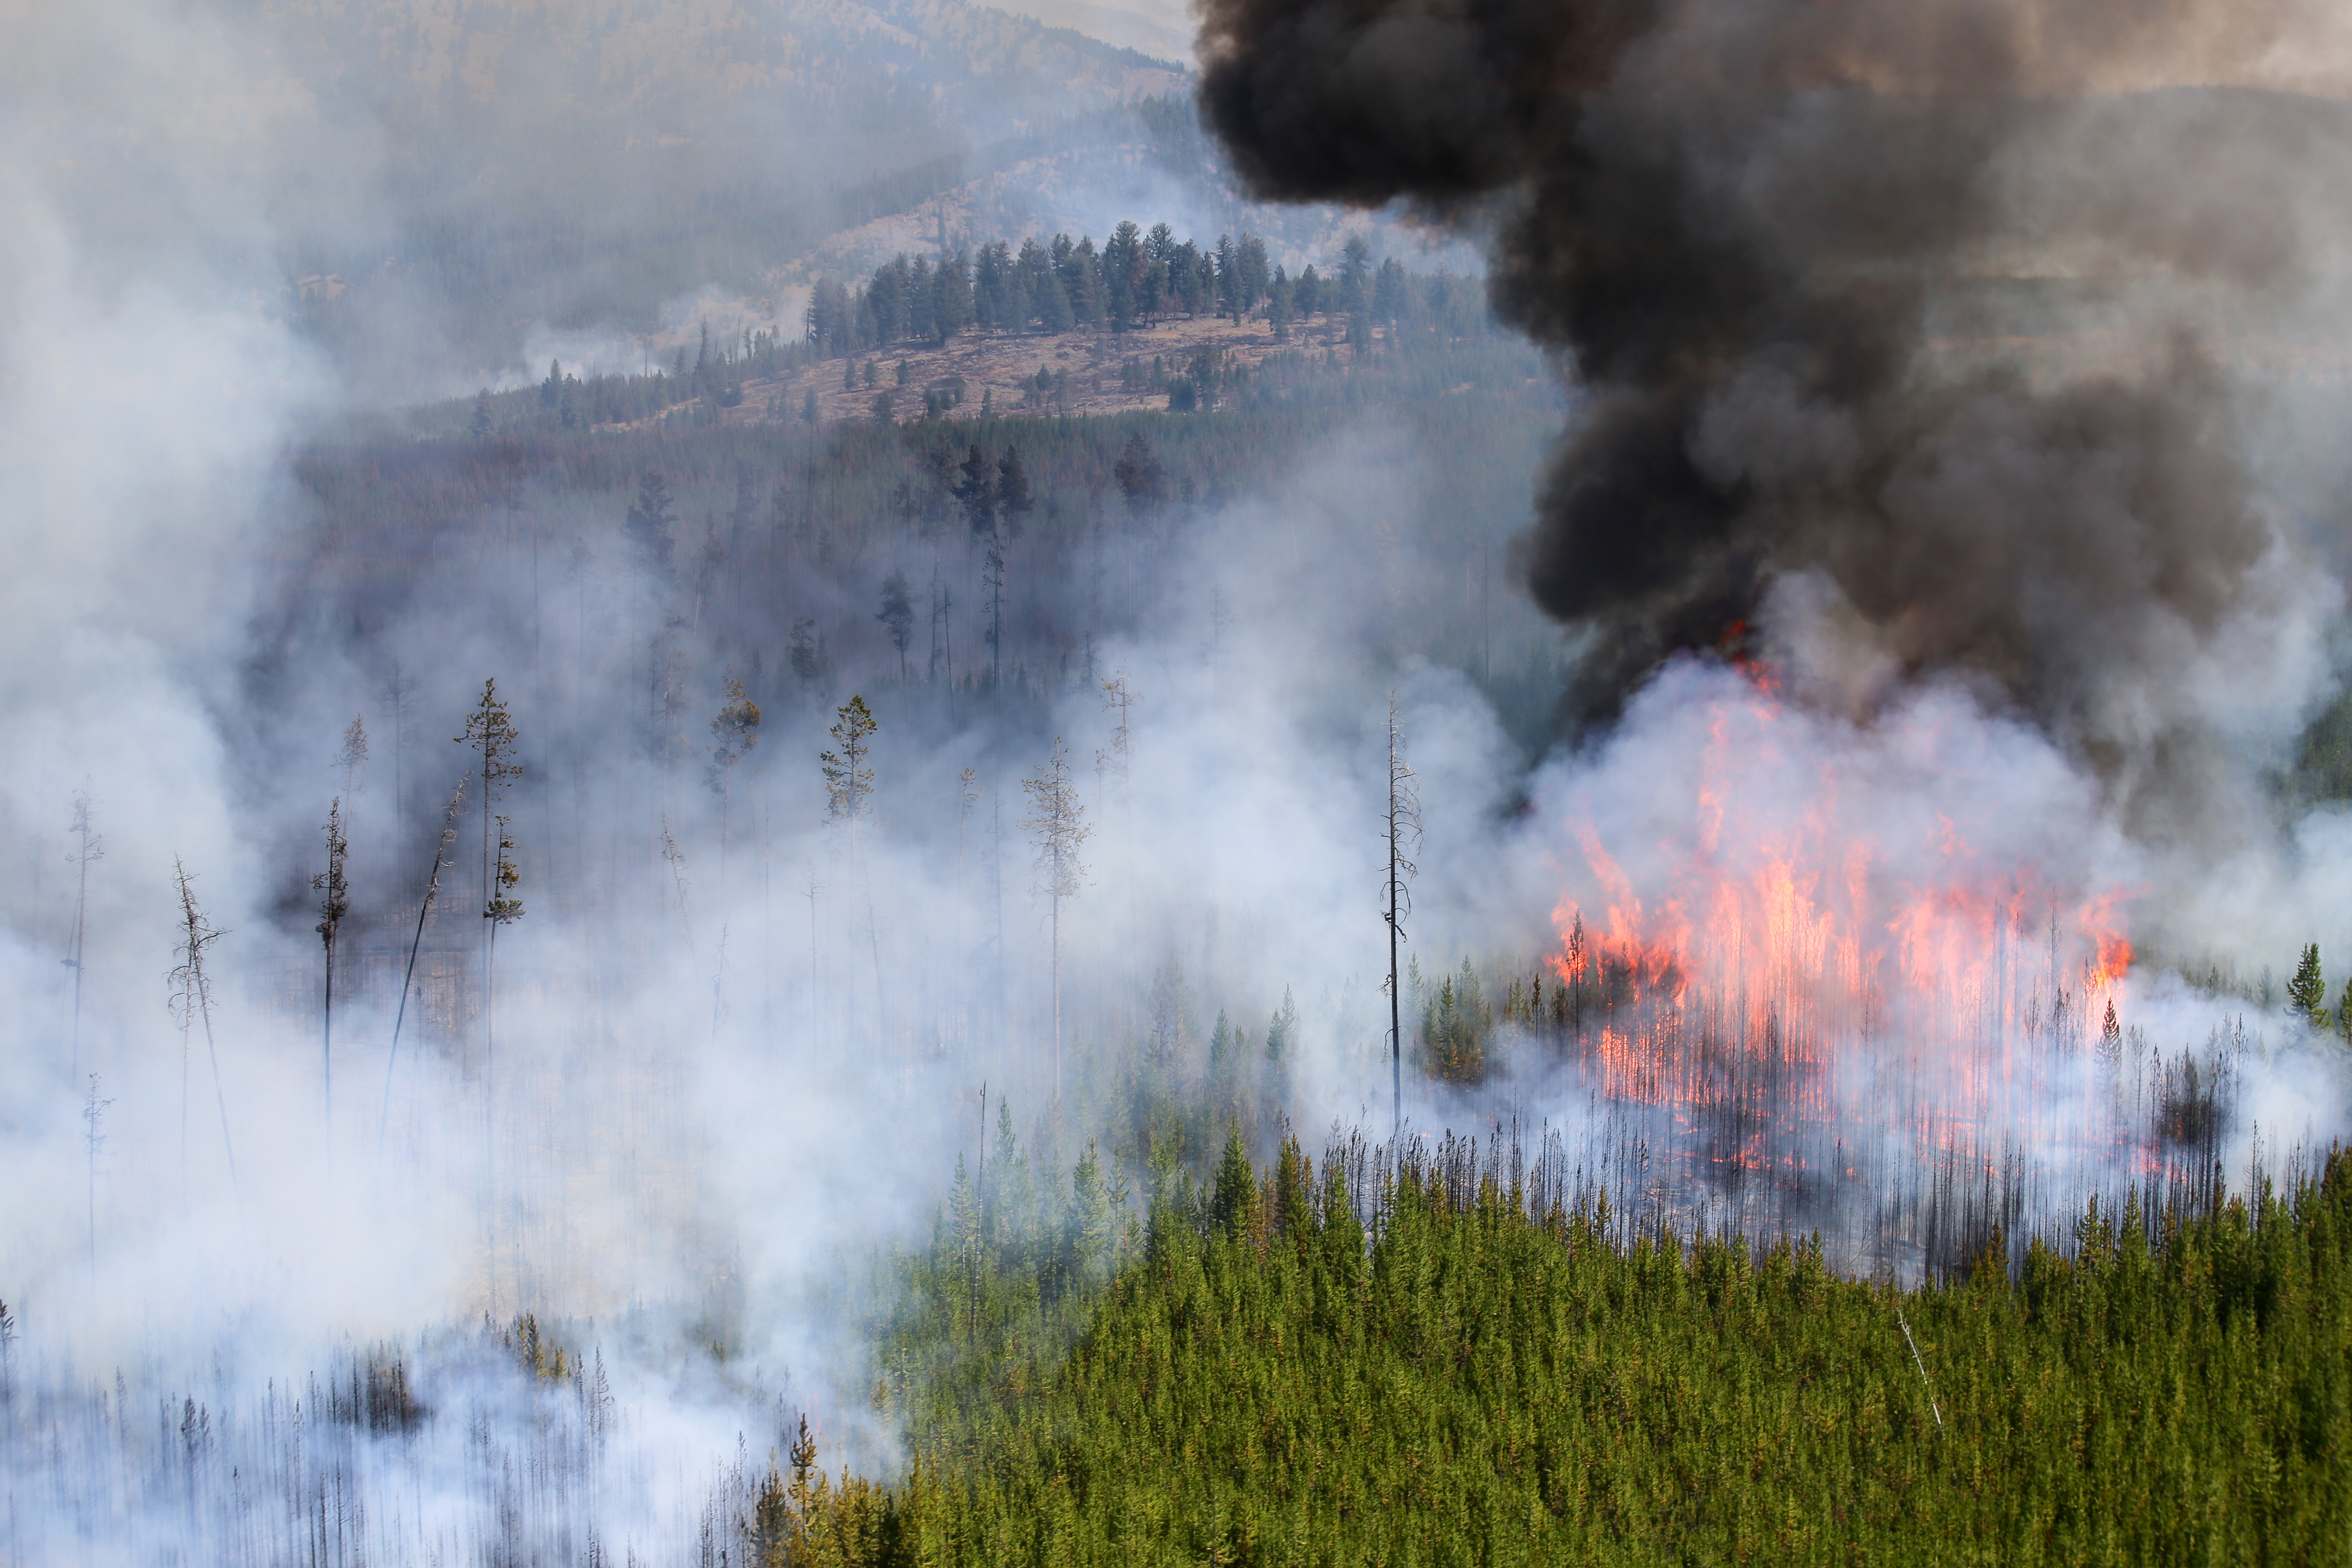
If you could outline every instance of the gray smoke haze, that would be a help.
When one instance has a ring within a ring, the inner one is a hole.
[[[1432,5],[1377,0],[1211,0],[1202,17],[1203,110],[1257,194],[1290,199],[1406,200],[1493,226],[1496,309],[1564,357],[1591,400],[1552,461],[1524,561],[1538,602],[1587,636],[1590,657],[1570,717],[1601,721],[1673,650],[1749,647],[1759,627],[1813,694],[1858,713],[1921,675],[1953,678],[2047,726],[2158,837],[2186,830],[2189,806],[2240,817],[2252,804],[2215,752],[2292,725],[2319,664],[2315,620],[2337,600],[2304,528],[2266,489],[2247,441],[2261,354],[2284,341],[2334,353],[2345,232],[2331,193],[2352,161],[2352,112],[2340,99],[2341,23],[2327,7],[2284,5],[2059,5],[1980,0],[1821,6],[1744,0]]]
[[[1058,706],[999,730],[882,707],[880,818],[859,860],[826,832],[815,760],[834,703],[894,679],[871,614],[876,560],[809,576],[803,610],[827,617],[837,680],[770,705],[761,753],[724,827],[697,764],[648,756],[641,732],[648,637],[682,605],[678,584],[630,566],[615,504],[518,486],[384,599],[346,595],[290,456],[332,416],[379,397],[289,306],[289,258],[328,240],[357,250],[384,237],[388,155],[349,104],[323,116],[288,86],[273,36],[216,13],[128,5],[9,17],[0,222],[0,465],[8,474],[0,639],[0,982],[11,1002],[0,1028],[0,1290],[22,1331],[0,1366],[1,1561],[282,1562],[306,1550],[310,1486],[323,1477],[359,1503],[346,1538],[376,1562],[609,1557],[688,1562],[698,1527],[731,1528],[742,1461],[755,1483],[791,1413],[811,1412],[833,1463],[889,1455],[863,1413],[856,1327],[835,1288],[841,1259],[921,1226],[958,1154],[974,1149],[980,1082],[1027,1138],[1045,1106],[1045,910],[1034,894],[1019,783],[1066,732],[1101,830],[1066,952],[1073,1037],[1101,1038],[1164,964],[1188,1005],[1269,1015],[1294,984],[1307,1019],[1303,1096],[1351,1110],[1374,1037],[1356,952],[1371,950],[1370,743],[1399,654],[1370,605],[1409,612],[1431,573],[1405,510],[1440,505],[1391,441],[1352,439],[1300,475],[1297,489],[1190,537],[1111,546],[1058,593],[1149,580],[1160,587],[1129,633],[1095,651],[1140,689],[1134,795],[1114,812],[1089,763],[1107,738],[1099,691],[1057,679]],[[404,931],[461,751],[449,742],[485,675],[514,701],[528,773],[511,801],[530,915],[499,941],[496,1052],[477,1009],[476,796],[395,1060],[389,1054]],[[1475,904],[1506,747],[1458,677],[1430,670],[1406,688],[1433,788],[1433,841],[1461,851],[1428,880],[1427,908]],[[325,1094],[310,893],[337,741],[360,711],[375,742],[353,808],[353,923]],[[175,857],[225,937],[213,951],[216,1051],[171,1016]],[[537,1385],[478,1323],[531,1310],[606,1362],[611,1384]],[[317,1394],[385,1345],[431,1415],[383,1439]],[[1292,586],[1361,527],[1392,539],[1328,599]],[[687,638],[698,738],[733,651]],[[80,913],[71,800],[87,783],[101,847]],[[393,290],[390,318],[430,342],[461,331],[425,298]],[[950,538],[944,566],[970,618],[977,554]],[[988,816],[958,822],[957,772],[980,769]],[[392,658],[415,679],[404,719],[383,695]],[[919,583],[942,550],[904,547]]]
[[[2120,889],[2185,951],[2220,950],[2251,973],[2312,938],[2352,946],[2352,827],[2319,816],[2179,867],[2121,826],[2108,796],[2174,798],[2215,737],[2267,744],[2308,700],[2323,655],[2324,560],[2271,485],[2233,341],[2326,294],[2334,104],[2274,91],[2260,14],[2214,25],[2177,70],[2174,34],[2115,18],[2021,47],[1989,7],[1213,10],[1211,107],[1263,190],[1372,203],[1401,193],[1502,227],[1502,298],[1546,342],[1573,353],[1589,403],[1553,468],[1529,574],[1544,605],[1579,624],[1620,727],[1603,746],[1530,768],[1462,670],[1413,643],[1446,596],[1471,591],[1430,521],[1467,512],[1488,544],[1524,521],[1535,455],[1517,436],[1435,455],[1377,420],[1308,452],[1270,492],[1139,520],[1110,513],[1011,551],[1025,706],[898,687],[874,593],[892,566],[953,590],[957,669],[982,658],[980,544],[956,523],[806,547],[788,598],[731,601],[642,568],[614,491],[569,484],[494,449],[372,447],[353,465],[386,495],[413,480],[488,498],[394,571],[362,538],[329,538],[297,457],[328,417],[434,379],[454,351],[500,364],[527,335],[636,325],[593,291],[534,300],[494,332],[388,268],[350,331],[422,345],[381,380],[299,301],[308,258],[363,256],[507,205],[607,202],[617,228],[677,214],[674,189],[727,184],[753,162],[825,159],[886,120],[872,167],[966,147],[1036,107],[1035,82],[954,95],[934,119],[846,89],[821,105],[839,141],[697,98],[712,78],[668,68],[656,29],[489,28],[514,68],[442,116],[435,89],[465,79],[429,6],[256,13],[135,4],[25,11],[0,21],[0,1293],[25,1325],[0,1372],[7,1562],[297,1561],[329,1483],[366,1504],[348,1540],[376,1562],[697,1561],[697,1531],[731,1519],[789,1418],[811,1412],[832,1465],[891,1459],[840,1260],[917,1239],[959,1155],[979,1143],[977,1089],[1027,1140],[1048,1098],[1048,911],[1019,787],[1058,737],[1073,752],[1095,833],[1087,887],[1064,911],[1064,1005],[1072,1045],[1165,1034],[1196,1075],[1213,1017],[1262,1033],[1286,990],[1301,1015],[1292,1119],[1385,1121],[1377,818],[1394,690],[1420,773],[1426,833],[1411,949],[1432,978],[1557,949],[1563,906],[1605,906],[1580,834],[1605,843],[1653,912],[1727,866],[1812,843],[1841,866],[1868,857],[1874,892],[1935,891],[1966,828],[1970,876],[2023,865],[2067,908]],[[497,675],[528,769],[509,809],[530,914],[499,938],[494,1019],[484,1020],[474,800],[393,1058],[401,958],[443,801],[464,762],[450,737]],[[2266,1129],[2323,1140],[2342,1124],[2342,1075],[2252,1006],[2136,975],[2120,1005],[2168,1059],[2254,1016],[2252,1105]],[[362,714],[375,759],[358,775],[352,869],[360,909],[323,1086],[312,894],[343,727]],[[1578,1070],[1502,1063],[1476,1090],[1416,1086],[1407,1119],[1427,1128],[1517,1112],[1596,1150],[1615,1134]],[[770,688],[760,750],[724,802],[652,721],[674,650],[690,738],[762,652]],[[200,1032],[185,1042],[168,1010],[175,856],[227,936],[215,951],[220,1118]],[[835,704],[861,692],[880,712],[875,821],[859,844],[825,826],[817,770]],[[1747,677],[1692,660],[1624,695],[1667,652],[1748,616],[1821,710],[1762,716]],[[2107,1091],[2077,1060],[2040,1059],[1985,1118],[1988,1136],[2040,1152],[2053,1120]],[[304,1387],[383,1342],[431,1413],[389,1435]],[[573,1349],[602,1350],[611,1385],[534,1379],[496,1342],[512,1313],[543,1314]],[[1558,638],[1516,601],[1482,612],[1496,666],[1550,671]],[[641,47],[646,86],[598,142],[567,136],[606,67]],[[77,952],[71,797],[86,780],[105,845],[90,869],[84,968]],[[1112,742],[1098,680],[1123,671],[1140,695],[1124,784],[1093,758]],[[830,637],[821,679],[782,674],[785,628],[805,616]],[[1879,1041],[1851,1041],[1846,1104],[1899,1082]],[[719,475],[682,498],[681,558],[736,494]],[[1706,772],[1728,712],[1756,745],[1750,766]],[[1086,647],[1024,641],[1024,627],[1097,616]],[[396,71],[328,70],[355,35]],[[2341,475],[2305,437],[2307,497]]]

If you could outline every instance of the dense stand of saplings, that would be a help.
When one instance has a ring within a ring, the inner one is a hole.
[[[1606,1209],[1457,1143],[1387,1168],[1360,1145],[1334,1148],[1317,1167],[1287,1142],[1269,1172],[1254,1171],[1237,1135],[1207,1184],[1165,1171],[1145,1221],[1121,1223],[1112,1184],[1089,1150],[1066,1183],[1044,1184],[1006,1130],[982,1176],[961,1181],[929,1248],[896,1260],[906,1302],[883,1328],[877,1401],[904,1425],[912,1464],[894,1479],[824,1476],[804,1436],[744,1519],[751,1558],[769,1563],[1769,1562],[2306,1563],[2333,1557],[2352,1508],[2352,1159],[2340,1153],[2284,1197],[2264,1190],[2205,1215],[2091,1207],[2063,1247],[2037,1240],[2016,1276],[1996,1263],[1909,1291],[1832,1276],[1813,1244],[1633,1233]]]

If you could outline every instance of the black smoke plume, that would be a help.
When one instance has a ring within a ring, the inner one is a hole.
[[[1499,313],[1563,354],[1590,398],[1545,476],[1524,567],[1538,602],[1590,637],[1570,721],[1600,723],[1675,650],[1722,647],[1795,595],[1838,643],[1832,695],[1859,709],[1907,678],[1948,674],[2042,724],[2131,796],[2191,771],[2210,719],[2194,671],[2240,646],[2242,623],[2289,615],[2297,551],[2256,484],[2228,373],[2234,332],[2310,282],[2322,182],[2352,143],[2340,103],[2281,89],[2266,76],[2305,24],[2280,5],[2208,0],[1207,0],[1201,105],[1249,187],[1265,197],[1413,203],[1441,218],[1496,224],[1492,291]]]

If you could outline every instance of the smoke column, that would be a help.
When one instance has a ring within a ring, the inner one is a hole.
[[[1570,722],[1606,722],[1667,655],[1769,637],[1824,699],[1860,715],[1921,675],[1948,675],[2047,729],[2153,831],[2186,801],[2212,799],[2217,679],[2307,669],[2310,610],[2335,598],[2252,472],[2229,361],[2273,313],[2306,298],[2335,240],[2319,195],[2348,150],[2345,105],[2295,90],[2333,52],[2332,25],[2289,4],[2041,5],[2029,0],[1874,0],[1822,6],[1762,0],[1211,0],[1203,16],[1202,107],[1253,191],[1266,197],[1413,203],[1445,219],[1495,225],[1492,297],[1502,315],[1563,355],[1591,399],[1550,463],[1523,563],[1538,602],[1590,638]],[[2279,693],[2239,685],[2233,704],[2275,708]]]
[[[1656,1138],[1724,1201],[1768,1172],[1782,1219],[1858,1184],[1880,1206],[1938,1165],[2013,1164],[2062,1215],[2089,1189],[2126,1180],[2113,1131],[2136,1118],[2137,1027],[2248,1063],[2254,1118],[2323,1143],[2339,1123],[2340,1074],[2294,1058],[2299,1026],[2246,1051],[2244,1019],[2184,991],[2164,963],[2329,932],[2321,813],[2284,835],[2260,777],[2324,684],[2324,628],[2341,604],[2341,561],[2299,480],[2294,418],[2327,400],[2291,371],[2332,365],[2344,236],[2330,193],[2352,150],[2340,20],[2294,2],[2054,5],[2033,0],[1207,0],[1201,109],[1258,197],[1406,205],[1443,227],[1487,237],[1496,310],[1556,355],[1580,401],[1548,464],[1519,561],[1536,603],[1568,627],[1579,657],[1560,716],[1584,746],[1537,771],[1530,851],[1561,889],[1556,996],[1612,1115],[1644,1100],[1727,1120],[1712,1142],[1660,1121]],[[2116,983],[2123,931],[2159,954],[2132,983]],[[1579,1090],[1535,1097],[1570,1122]]]

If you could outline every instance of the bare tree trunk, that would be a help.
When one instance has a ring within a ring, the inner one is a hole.
[[[1389,985],[1391,1015],[1391,1047],[1392,1075],[1392,1138],[1401,1131],[1401,1004],[1398,959],[1399,935],[1396,899],[1397,875],[1394,803],[1392,795],[1390,812],[1389,900],[1388,919],[1389,935]]]
[[[447,807],[443,832],[436,843],[434,861],[423,899],[404,979],[404,986],[396,1012],[395,1024],[387,1058],[387,1072],[383,1109],[380,1118],[378,1153],[380,1159],[388,1121],[389,1103],[399,1042],[426,921],[437,896],[442,871],[446,868],[448,851],[455,840],[455,824],[462,807],[467,775],[461,774]]]
[[[1420,820],[1413,773],[1404,756],[1404,734],[1393,690],[1390,698],[1388,721],[1389,762],[1388,792],[1384,833],[1388,858],[1384,918],[1389,930],[1388,986],[1391,1016],[1392,1137],[1402,1133],[1402,1057],[1400,945],[1404,937],[1400,921],[1411,908],[1405,882],[1417,869],[1402,851],[1407,838],[1419,843]]]
[[[322,1029],[322,1108],[331,1152],[332,1144],[331,1112],[331,1027],[335,958],[341,922],[349,909],[345,868],[348,842],[342,816],[342,802],[340,798],[332,805],[328,826],[328,869],[312,879],[313,889],[322,892],[321,919],[316,929],[321,938],[324,951]]]
[[[74,814],[71,830],[79,839],[79,846],[72,858],[79,865],[79,883],[70,964],[74,973],[71,1029],[70,1066],[73,1078],[81,1078],[79,1063],[83,982],[86,967],[88,867],[92,860],[103,858],[103,841],[93,831],[90,794],[87,780],[74,796]]]

